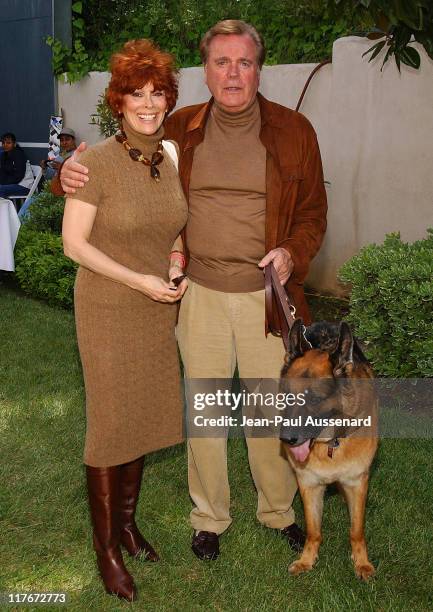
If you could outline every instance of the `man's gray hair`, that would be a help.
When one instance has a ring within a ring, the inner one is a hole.
[[[240,20],[227,19],[219,22],[209,29],[203,37],[200,43],[200,51],[202,63],[206,65],[208,58],[208,52],[210,43],[215,36],[220,35],[230,35],[234,34],[239,35],[249,35],[255,44],[257,51],[257,62],[260,69],[261,69],[265,61],[266,51],[263,39],[257,30],[252,25]]]

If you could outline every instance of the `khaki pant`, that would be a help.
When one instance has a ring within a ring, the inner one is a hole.
[[[284,347],[281,339],[264,333],[264,291],[248,293],[225,293],[211,290],[189,281],[189,287],[182,301],[177,329],[177,336],[186,378],[232,378],[237,362],[240,378],[279,378],[284,356]],[[195,506],[190,515],[192,527],[196,530],[205,530],[220,534],[228,528],[232,520],[230,516],[230,493],[227,470],[227,439],[221,438],[191,438],[188,442],[188,473],[190,494]],[[247,440],[249,462],[252,475],[258,494],[257,518],[263,524],[272,528],[284,528],[294,522],[293,499],[297,489],[296,478],[282,451],[280,441],[275,438],[249,438]]]

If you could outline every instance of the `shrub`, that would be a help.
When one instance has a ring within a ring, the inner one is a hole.
[[[348,319],[355,327],[357,335],[366,342],[368,355],[379,374],[394,377],[433,377],[433,229],[429,229],[427,238],[410,244],[402,242],[399,234],[387,235],[383,245],[369,244],[343,265],[339,272],[339,279],[352,284],[350,303],[351,309]]]
[[[119,121],[113,117],[112,112],[106,101],[105,93],[99,96],[96,108],[96,112],[90,116],[90,125],[96,125],[99,129],[99,134],[105,138],[107,138],[114,135],[119,129]]]
[[[27,228],[36,231],[45,232],[45,231],[60,235],[61,231],[62,223],[65,201],[64,197],[57,197],[50,192],[50,183],[46,183],[43,190],[34,199],[23,222]]]
[[[53,49],[53,72],[61,79],[64,72],[68,81],[76,81],[92,70],[107,70],[109,57],[126,41],[135,38],[151,38],[164,49],[174,54],[180,67],[200,65],[199,44],[204,33],[219,20],[228,18],[245,20],[254,24],[262,32],[268,51],[267,64],[320,61],[330,56],[333,42],[337,38],[347,34],[371,29],[373,22],[368,12],[360,14],[359,9],[348,3],[335,8],[332,2],[320,2],[316,0],[274,0],[270,3],[259,0],[159,0],[117,0],[115,11],[112,0],[86,0],[86,2],[72,2],[72,48],[68,48],[58,40],[48,37],[47,42]]]
[[[15,267],[16,275],[23,290],[32,295],[66,307],[71,307],[73,303],[73,289],[77,265],[64,256],[61,237],[51,232],[40,232],[23,225],[19,233],[15,251]]]

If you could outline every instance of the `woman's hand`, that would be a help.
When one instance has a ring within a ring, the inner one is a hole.
[[[175,264],[169,267],[169,271],[170,287],[176,287],[176,285],[172,281],[174,279],[184,275],[184,271],[179,265]],[[180,290],[180,299],[184,294],[188,287],[188,282],[187,278],[184,278],[177,287],[177,289]]]
[[[173,303],[181,299],[183,292],[181,286],[177,287],[172,283],[168,283],[161,278],[151,275],[140,275],[135,287],[136,289],[148,297],[155,301],[165,303]]]

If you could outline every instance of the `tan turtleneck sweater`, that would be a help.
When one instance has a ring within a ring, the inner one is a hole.
[[[265,254],[266,157],[266,151],[259,139],[261,122],[259,105],[256,99],[251,106],[239,113],[227,113],[214,103],[207,122],[204,141],[195,149],[190,184],[187,238],[190,257],[188,276],[197,283],[211,289],[227,292],[249,292],[264,289],[263,271],[256,266]]]

